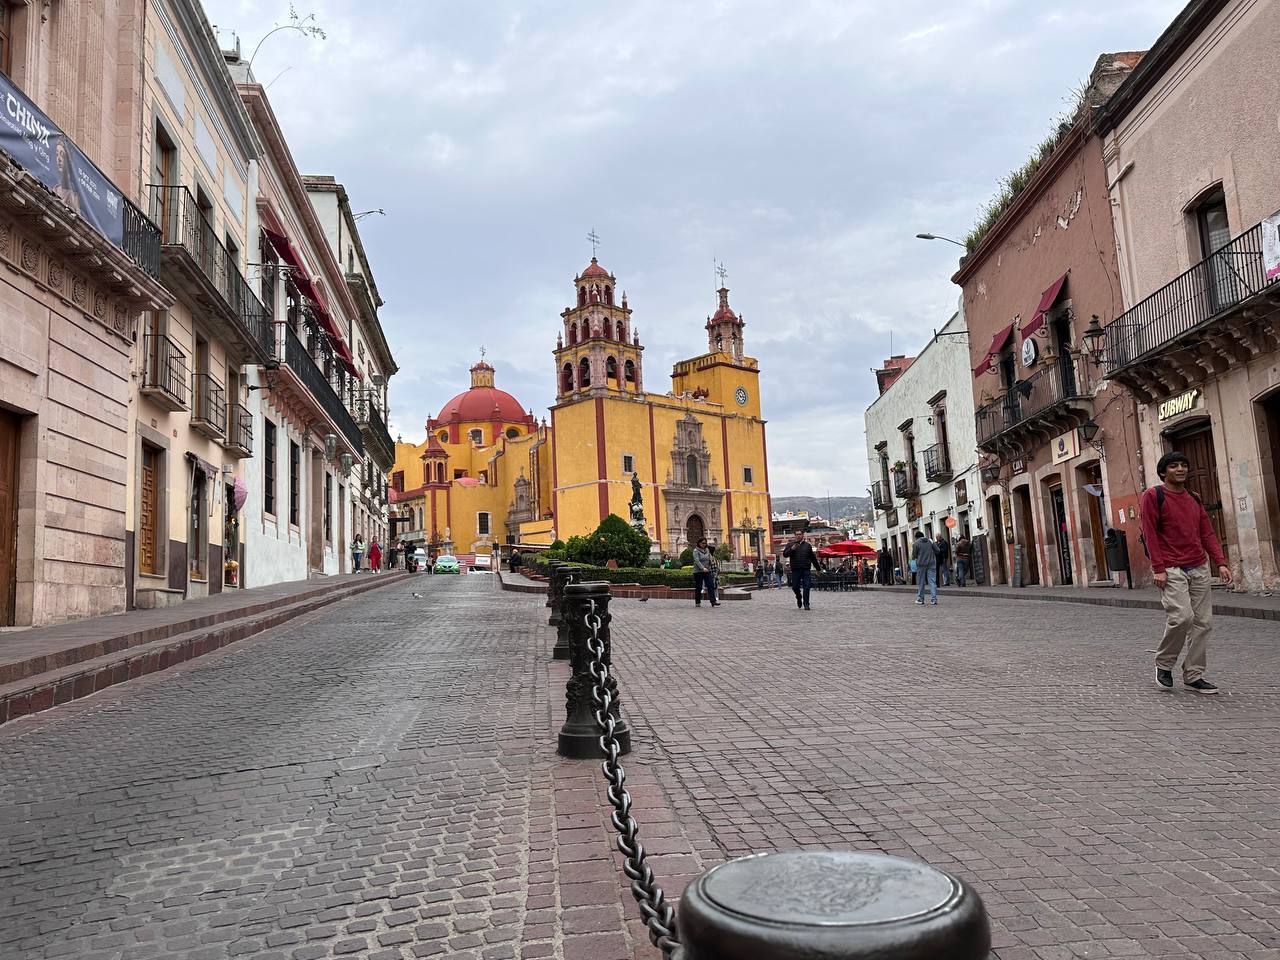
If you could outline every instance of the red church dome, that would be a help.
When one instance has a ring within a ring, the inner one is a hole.
[[[525,422],[527,415],[520,403],[509,393],[494,387],[474,387],[450,399],[442,408],[436,423],[447,424],[458,422],[478,422],[499,421],[513,423]]]
[[[598,278],[608,279],[610,275],[607,271],[598,264],[597,258],[593,257],[590,264],[581,274],[579,279]]]

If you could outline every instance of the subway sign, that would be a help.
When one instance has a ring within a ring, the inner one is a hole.
[[[1158,408],[1158,421],[1162,422],[1185,413],[1197,407],[1200,396],[1199,388],[1193,388],[1178,396],[1161,403]]]

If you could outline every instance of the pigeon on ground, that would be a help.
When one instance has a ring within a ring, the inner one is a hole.
[[[416,599],[422,599],[423,595],[419,593],[413,591],[412,596],[412,597]]]
[[[638,599],[641,602],[647,602],[648,598],[649,597],[642,597]]]

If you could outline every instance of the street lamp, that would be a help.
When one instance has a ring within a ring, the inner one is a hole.
[[[1085,352],[1096,364],[1103,361],[1105,332],[1098,315],[1094,313],[1089,324],[1082,335],[1082,339]]]
[[[954,244],[968,250],[965,244],[952,239],[932,234],[933,233],[919,233],[915,236],[919,239],[928,240],[942,240]]]

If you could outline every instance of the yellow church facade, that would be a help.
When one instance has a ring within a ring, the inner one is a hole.
[[[727,288],[720,289],[718,309],[706,322],[708,352],[674,365],[669,393],[656,394],[644,390],[643,350],[625,294],[618,295],[616,279],[595,260],[574,279],[574,303],[563,311],[554,355],[557,392],[549,421],[538,421],[509,394],[495,388],[493,369],[483,361],[472,368],[471,388],[446,403],[439,416],[428,421],[426,440],[417,444],[398,443],[391,498],[400,516],[400,536],[427,545],[431,552],[489,553],[497,543],[540,545],[589,533],[610,513],[629,519],[634,477],[640,482],[645,527],[657,550],[673,556],[705,535],[712,544],[727,543],[735,557],[746,559],[773,552],[768,539],[771,510],[764,420],[761,411],[758,362],[743,353],[743,321],[729,306]]]

